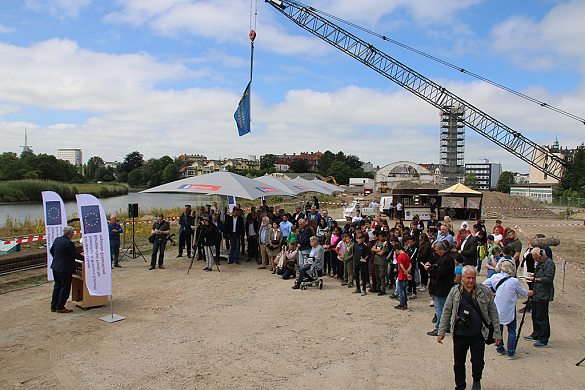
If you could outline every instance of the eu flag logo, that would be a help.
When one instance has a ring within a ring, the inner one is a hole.
[[[56,225],[62,225],[61,209],[61,205],[59,201],[46,201],[46,214],[45,218],[47,226]]]
[[[234,115],[237,124],[239,135],[242,136],[250,132],[250,91],[251,81],[250,81],[240,100],[238,107]]]
[[[83,230],[84,234],[101,233],[101,223],[99,205],[92,205],[90,206],[81,206],[82,219],[84,228]]]

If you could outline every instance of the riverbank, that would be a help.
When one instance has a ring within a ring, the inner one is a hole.
[[[124,195],[128,194],[129,188],[125,183],[103,183],[73,184],[44,180],[17,180],[13,181],[0,182],[0,202],[17,202],[42,201],[42,191],[53,191],[59,194],[64,201],[71,200],[75,200],[75,195],[80,194],[90,194],[100,198]]]

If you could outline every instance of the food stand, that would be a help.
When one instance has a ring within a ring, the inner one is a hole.
[[[459,183],[438,192],[441,197],[441,204],[440,208],[442,211],[441,216],[447,215],[454,219],[473,219],[478,220],[481,216],[481,210],[483,194],[482,192],[473,190],[466,186],[460,183]]]
[[[437,205],[440,205],[440,199],[439,190],[445,186],[429,183],[420,183],[405,181],[402,182],[392,190],[392,196],[394,197],[394,201],[402,203],[403,207],[402,218],[407,221],[411,221],[414,215],[418,215],[421,220],[429,220],[431,211],[430,206],[433,198],[437,200]]]

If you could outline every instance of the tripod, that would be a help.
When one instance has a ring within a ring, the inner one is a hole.
[[[135,234],[134,223],[135,217],[132,217],[132,245],[126,249],[125,253],[120,257],[123,258],[127,254],[130,249],[132,249],[132,259],[136,259],[138,257],[136,254],[136,250],[144,260],[146,262],[147,262],[142,253],[135,242]]]

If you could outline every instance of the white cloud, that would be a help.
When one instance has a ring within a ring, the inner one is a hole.
[[[585,0],[576,0],[568,3],[563,3],[556,6],[540,21],[533,21],[521,16],[512,17],[495,27],[492,32],[493,44],[494,49],[501,54],[510,55],[512,59],[526,69],[535,70],[547,70],[570,66],[573,61],[577,60],[581,73],[585,74],[585,25],[582,18],[585,14]]]
[[[90,0],[47,0],[43,1],[39,0],[25,0],[25,7],[39,13],[46,12],[60,19],[64,19],[68,18],[77,19],[82,9],[92,4]]]
[[[15,28],[5,26],[1,25],[0,26],[0,33],[10,33],[16,30]]]

